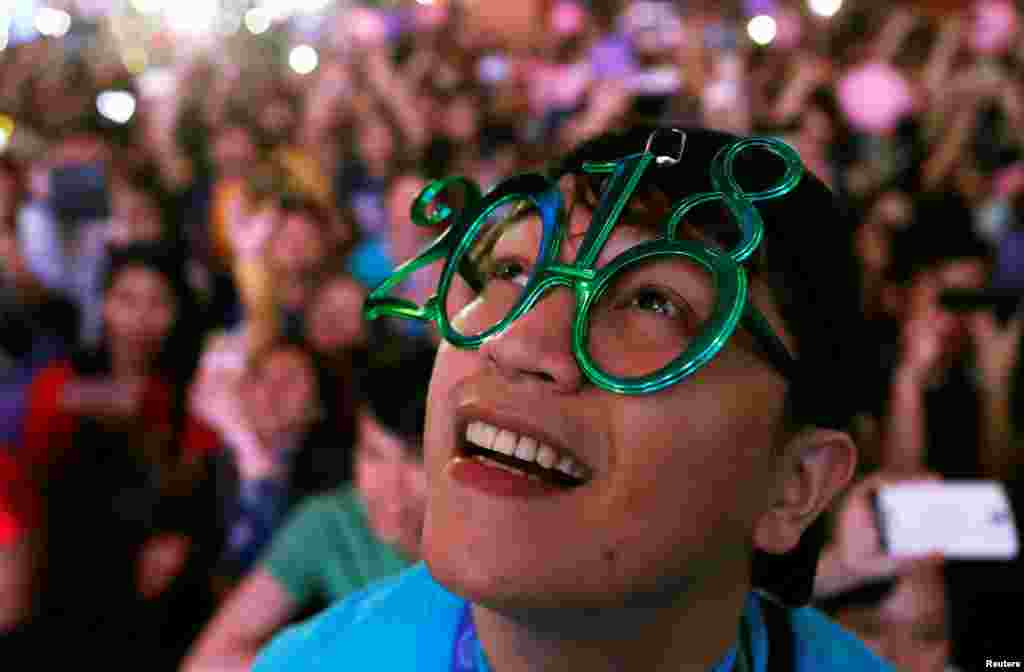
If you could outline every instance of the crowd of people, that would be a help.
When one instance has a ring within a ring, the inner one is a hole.
[[[82,661],[129,661],[158,669],[247,670],[260,647],[283,626],[417,560],[426,486],[422,463],[424,397],[439,336],[433,327],[361,319],[366,293],[440,233],[410,221],[410,205],[429,181],[458,173],[486,188],[516,172],[537,169],[597,133],[639,121],[783,138],[837,197],[843,220],[820,221],[810,212],[791,227],[842,227],[850,259],[835,259],[836,274],[851,268],[862,315],[856,378],[833,381],[860,409],[850,429],[860,452],[858,479],[834,509],[815,587],[818,605],[902,669],[937,671],[1015,646],[1013,626],[999,616],[1024,585],[1019,563],[887,557],[871,512],[871,494],[884,484],[923,478],[1000,480],[1018,502],[1021,314],[985,308],[956,312],[942,301],[946,290],[990,288],[1024,293],[1024,71],[1019,9],[1012,0],[977,0],[963,13],[933,15],[907,7],[851,2],[829,21],[811,15],[799,4],[777,3],[775,41],[759,47],[746,38],[742,15],[671,2],[554,0],[529,46],[506,44],[500,26],[482,32],[454,2],[340,9],[318,37],[319,66],[301,75],[279,60],[283,26],[259,36],[242,33],[178,60],[161,75],[170,87],[158,92],[128,71],[102,22],[84,47],[44,38],[0,51],[0,111],[15,127],[0,162],[0,642],[44,657],[74,651]],[[138,103],[129,124],[115,123],[97,112],[96,95],[115,88],[133,91]],[[413,276],[397,290],[420,305],[433,293],[441,268],[437,263]]]

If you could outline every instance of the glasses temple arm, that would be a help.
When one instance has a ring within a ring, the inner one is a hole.
[[[752,333],[758,345],[771,362],[783,375],[790,383],[795,382],[797,375],[797,361],[777,335],[767,320],[758,309],[748,302],[740,322]]]

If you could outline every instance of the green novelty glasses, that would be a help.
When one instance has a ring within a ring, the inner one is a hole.
[[[748,297],[748,279],[742,264],[760,246],[765,230],[756,202],[783,197],[797,186],[805,171],[796,152],[783,142],[768,138],[743,138],[719,150],[709,167],[713,191],[689,195],[671,206],[669,215],[655,231],[648,223],[646,235],[634,224],[629,202],[646,174],[682,161],[687,135],[675,129],[651,134],[644,151],[614,161],[583,163],[582,172],[603,182],[590,222],[571,264],[560,261],[568,223],[561,191],[551,179],[535,173],[514,176],[484,194],[473,181],[454,176],[428,184],[412,205],[411,216],[416,225],[448,228],[415,258],[399,266],[392,275],[369,294],[364,306],[365,318],[395,317],[434,322],[443,338],[458,348],[476,348],[530,311],[548,290],[562,285],[576,296],[571,345],[581,370],[596,386],[620,394],[655,393],[688,377],[713,359],[740,325],[749,331],[770,362],[789,380],[794,376],[795,360]],[[758,192],[745,191],[734,177],[733,166],[739,154],[766,150],[781,159],[786,169],[777,184]],[[435,294],[421,306],[392,294],[413,274],[443,259],[444,265]],[[617,224],[621,232],[612,245],[629,245],[598,268],[596,263]],[[654,153],[655,141],[663,145],[667,135],[679,150],[670,155]],[[698,213],[711,205],[719,216],[702,218]],[[460,207],[451,207],[445,193],[462,199]],[[728,244],[721,238],[722,221],[729,223]]]

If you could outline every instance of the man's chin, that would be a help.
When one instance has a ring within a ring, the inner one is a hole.
[[[479,564],[457,563],[449,556],[440,557],[425,551],[423,559],[431,576],[448,591],[473,604],[506,614],[555,611],[594,610],[613,608],[627,602],[626,598],[618,599],[608,586],[592,590],[570,577],[545,577],[534,573],[521,572],[515,567],[485,567]]]

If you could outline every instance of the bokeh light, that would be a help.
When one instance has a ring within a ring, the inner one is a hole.
[[[0,153],[3,153],[7,148],[13,135],[15,127],[15,123],[13,119],[6,115],[0,114]]]
[[[264,33],[271,27],[272,22],[272,18],[269,12],[262,8],[256,8],[248,9],[244,17],[244,22],[247,29],[251,34],[258,35]]]
[[[308,13],[316,13],[324,10],[331,4],[331,0],[300,0],[298,3],[298,9],[303,12]]]
[[[164,0],[131,0],[131,6],[138,12],[142,14],[155,14],[163,10],[165,4]]]
[[[752,18],[748,23],[747,30],[750,39],[757,44],[763,46],[770,44],[775,38],[777,34],[777,25],[775,20],[771,16],[765,15],[760,15]]]
[[[297,74],[304,75],[312,73],[318,65],[319,60],[318,55],[315,49],[309,45],[305,45],[294,46],[289,55],[289,65]]]
[[[808,0],[808,6],[811,12],[822,17],[829,18],[835,15],[842,8],[843,0]]]
[[[165,7],[164,14],[169,27],[176,32],[195,35],[203,34],[212,30],[217,20],[220,8],[218,0],[176,0]]]
[[[96,103],[98,112],[105,118],[118,124],[125,124],[134,116],[136,105],[135,95],[127,91],[118,91],[104,91],[98,95]]]
[[[34,22],[36,28],[39,33],[45,36],[52,37],[62,37],[67,34],[70,29],[72,21],[71,16],[65,11],[48,7],[41,7],[36,11]]]

